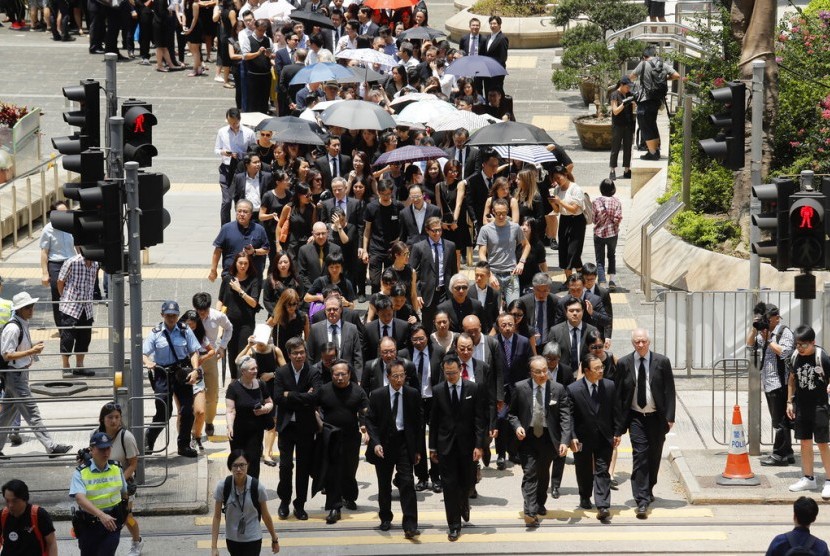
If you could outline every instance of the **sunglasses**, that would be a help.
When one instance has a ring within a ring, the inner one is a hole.
[[[463,291],[468,290],[468,286],[460,285],[462,286],[457,286],[453,288],[454,290],[459,291]]]
[[[105,406],[105,410],[110,411],[122,411],[122,406],[118,403],[110,402],[112,403],[107,403]]]

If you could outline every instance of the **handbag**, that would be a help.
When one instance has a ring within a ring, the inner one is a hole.
[[[290,220],[292,209],[291,205],[287,205],[289,209],[288,214],[283,224],[279,227],[278,239],[280,243],[284,243],[288,240],[290,225]]]
[[[187,383],[189,374],[192,372],[192,364],[188,359],[179,360],[173,347],[172,339],[168,331],[165,326],[163,331],[168,342],[168,346],[173,356],[178,361],[167,368],[168,376],[172,378],[173,384],[179,385],[183,385]]]

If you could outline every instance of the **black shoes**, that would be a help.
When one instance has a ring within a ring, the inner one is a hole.
[[[647,519],[648,508],[648,504],[642,501],[638,506],[636,512],[636,517],[639,519]]]
[[[648,152],[645,154],[640,156],[641,161],[642,160],[653,161],[660,160],[661,157],[659,149],[655,153]]]
[[[265,465],[271,467],[275,467],[277,466],[277,462],[272,459],[262,459],[261,462]],[[201,449],[201,444],[200,447]]]
[[[74,376],[78,376],[91,377],[95,376],[95,372],[94,371],[90,369],[81,368],[77,368],[72,370],[72,375]]]
[[[499,455],[497,459],[497,469],[500,470],[505,470],[506,466],[505,458],[503,455]]]
[[[632,175],[631,170],[625,170],[623,174],[623,178],[621,179],[631,179]]]
[[[211,423],[205,425],[205,434],[210,437],[215,435],[215,429],[214,425]]]
[[[343,505],[346,509],[353,510],[357,510],[357,506],[355,501],[349,500],[343,500]]]
[[[618,490],[619,488],[619,484],[617,480],[612,478],[610,481],[610,489],[613,490]]]
[[[54,458],[59,456],[68,452],[72,449],[72,445],[68,445],[56,444],[49,452],[49,457]]]
[[[420,530],[416,529],[412,530],[406,530],[404,534],[406,539],[412,539],[420,535],[421,534]]]
[[[469,498],[472,499],[476,499],[478,498],[478,494],[477,491],[475,487],[473,487],[470,492],[469,494]]]
[[[428,489],[429,487],[429,481],[425,480],[420,480],[416,483],[415,488],[416,492],[421,492]]]
[[[178,455],[190,458],[194,458],[198,457],[198,452],[194,449],[188,446],[184,447],[178,449]]]
[[[547,510],[545,506],[538,506],[537,510],[537,514],[540,515],[544,516],[547,514]]]
[[[448,536],[448,541],[453,542],[457,541],[460,536],[460,528],[450,528],[449,531]]]
[[[616,173],[614,169],[611,169],[610,173],[609,174],[609,179],[613,181],[615,181],[617,178]]]
[[[606,520],[610,517],[610,512],[608,508],[599,508],[598,510],[597,519],[604,522]]]
[[[341,511],[338,509],[331,509],[326,519],[326,524],[334,524],[341,519]]]
[[[461,516],[464,522],[469,522],[470,520],[470,508],[469,503],[466,503],[461,509]]]
[[[297,519],[303,521],[308,520],[308,515],[306,511],[302,508],[300,507],[295,507],[293,514]]]
[[[388,532],[391,528],[391,521],[387,520],[382,520],[380,524],[379,528],[381,531]]]
[[[560,496],[560,491],[558,487],[552,487],[551,490],[551,497],[554,499],[558,499]]]
[[[9,434],[9,439],[11,446],[16,447],[16,446],[20,446],[22,443],[22,439],[19,433],[17,432],[13,432]]]
[[[437,494],[439,494],[443,492],[443,488],[440,480],[436,481],[433,481],[432,488],[433,492]]]
[[[768,456],[761,459],[759,463],[763,466],[780,466],[784,467],[789,465],[788,460],[784,459],[774,456]]]
[[[590,498],[585,497],[581,497],[579,507],[583,509],[589,510],[593,508]]]
[[[287,502],[281,502],[278,508],[278,515],[279,519],[283,520],[287,519],[287,518],[289,514],[289,506]]]

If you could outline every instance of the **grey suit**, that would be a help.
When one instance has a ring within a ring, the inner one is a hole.
[[[359,381],[361,379],[363,370],[363,356],[360,337],[357,327],[351,323],[340,320],[340,348],[338,352],[338,357],[350,362]],[[314,364],[320,360],[323,345],[329,341],[329,329],[331,324],[327,319],[311,325],[308,342],[308,360]]]

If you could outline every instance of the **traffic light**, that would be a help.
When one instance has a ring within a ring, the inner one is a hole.
[[[745,95],[746,87],[744,83],[739,81],[732,81],[725,87],[710,90],[709,95],[712,100],[724,105],[725,112],[711,115],[710,120],[720,130],[715,138],[702,139],[699,143],[705,154],[718,160],[725,167],[737,171],[745,166],[745,130],[746,104]]]
[[[789,208],[790,198],[798,189],[796,182],[790,179],[784,179],[774,178],[771,183],[752,187],[752,194],[766,206],[766,211],[762,207],[762,212],[759,216],[753,215],[751,223],[763,232],[769,232],[770,239],[752,244],[752,251],[760,256],[772,259],[772,263],[779,271],[787,270],[790,266]]]
[[[80,127],[79,131],[70,136],[59,137],[52,140],[53,147],[65,155],[77,155],[89,148],[101,146],[100,103],[99,91],[101,86],[98,81],[88,79],[80,81],[80,85],[65,87],[61,90],[65,98],[81,105],[79,110],[63,112],[63,118],[65,122],[74,127]]]
[[[828,266],[826,258],[826,225],[824,220],[828,200],[824,193],[813,191],[801,191],[790,196],[789,222],[790,226],[790,266],[807,270],[814,269],[823,269]]]
[[[141,210],[140,223],[140,245],[142,249],[163,243],[163,231],[170,223],[170,214],[163,206],[163,196],[170,188],[170,180],[165,174],[157,173],[140,173],[138,177],[139,189],[139,206]]]
[[[96,186],[98,182],[104,179],[104,153],[99,149],[88,149],[78,154],[63,155],[63,165],[66,170],[80,174],[80,178],[78,183],[72,182],[64,184],[63,190],[66,197],[72,199],[77,199],[77,194],[73,194],[71,190],[81,189]]]
[[[152,127],[157,124],[157,118],[152,112],[152,105],[143,101],[132,99],[123,102],[121,112],[124,119],[124,162],[137,161],[140,167],[152,167],[152,158],[158,154],[157,148],[153,145],[152,136]]]
[[[55,228],[72,234],[75,246],[79,248],[82,255],[90,260],[98,261],[107,273],[117,273],[123,269],[122,212],[121,185],[116,181],[100,181],[95,186],[66,190],[67,197],[79,202],[80,210],[66,211],[53,211],[50,216],[51,223]]]

